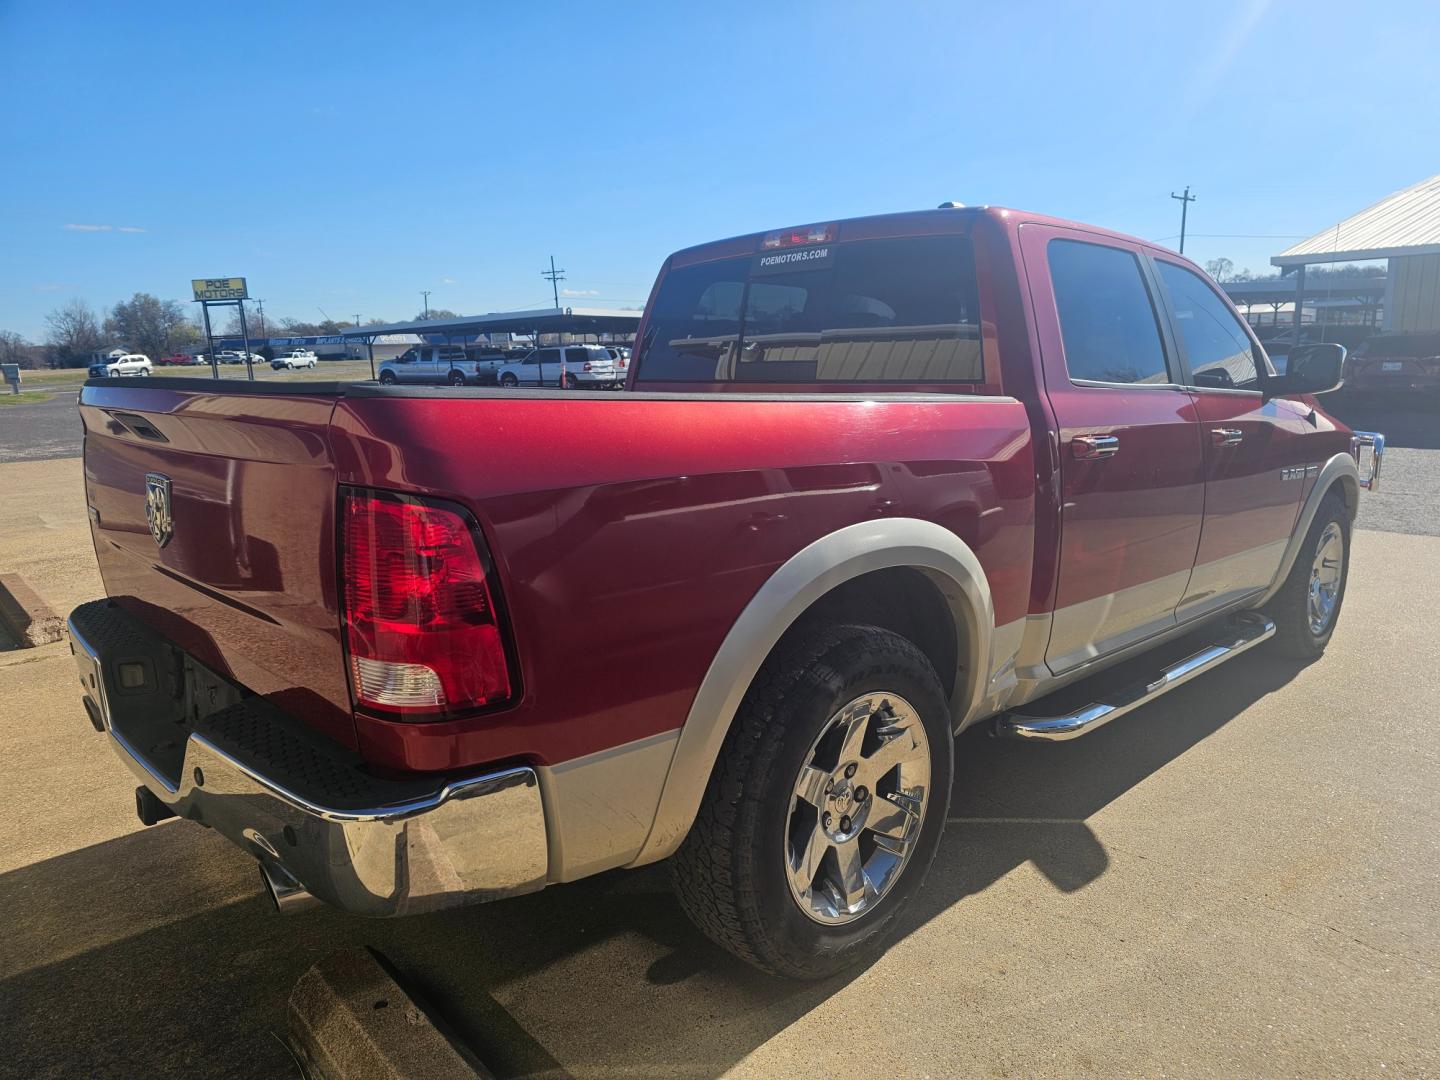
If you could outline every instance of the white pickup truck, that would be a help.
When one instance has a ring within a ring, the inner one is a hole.
[[[311,370],[316,366],[317,356],[313,351],[306,349],[295,349],[283,356],[277,356],[270,362],[273,370],[306,368]]]
[[[503,352],[488,347],[424,345],[410,348],[399,356],[382,362],[378,374],[379,382],[386,385],[401,384],[495,385],[499,371],[507,359]]]

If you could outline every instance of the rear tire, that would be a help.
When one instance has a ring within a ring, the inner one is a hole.
[[[818,979],[878,955],[933,862],[948,811],[953,773],[953,738],[944,690],[932,666],[912,641],[874,626],[818,624],[789,635],[762,666],[735,717],[690,832],[670,864],[681,905],[708,938],[768,973],[799,979]]]
[[[1284,584],[1264,609],[1277,625],[1273,648],[1285,655],[1301,660],[1313,660],[1322,655],[1332,636],[1339,617],[1348,578],[1348,567],[1351,538],[1351,521],[1343,498],[1335,491],[1324,496]]]
[[[463,374],[457,371],[452,371],[448,377],[448,382],[450,386],[456,387],[463,386],[466,382]]]

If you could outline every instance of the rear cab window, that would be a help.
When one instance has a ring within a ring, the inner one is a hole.
[[[828,384],[980,384],[986,381],[973,250],[967,235],[936,235],[820,242],[718,259],[669,270],[661,280],[634,357],[641,382]]]

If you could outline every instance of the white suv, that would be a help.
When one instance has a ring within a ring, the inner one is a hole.
[[[148,356],[141,354],[126,354],[121,356],[112,358],[104,362],[90,365],[88,371],[89,377],[94,378],[113,376],[150,376],[154,367]]]
[[[560,386],[563,372],[567,388],[584,389],[615,389],[624,381],[624,375],[617,372],[614,359],[605,347],[592,345],[572,345],[563,347],[564,356],[562,369],[561,348],[549,347],[535,350],[521,360],[505,364],[498,371],[498,382],[501,387],[540,386]]]

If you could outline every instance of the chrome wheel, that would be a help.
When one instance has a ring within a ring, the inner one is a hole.
[[[1308,620],[1311,634],[1319,638],[1329,629],[1339,599],[1344,556],[1344,538],[1338,523],[1331,521],[1321,533],[1315,551],[1308,589]]]
[[[894,694],[876,692],[854,699],[831,717],[810,749],[792,789],[785,846],[787,879],[794,899],[805,914],[821,924],[843,924],[860,917],[881,900],[898,881],[920,837],[930,793],[931,755],[927,735],[918,713],[906,700]]]

